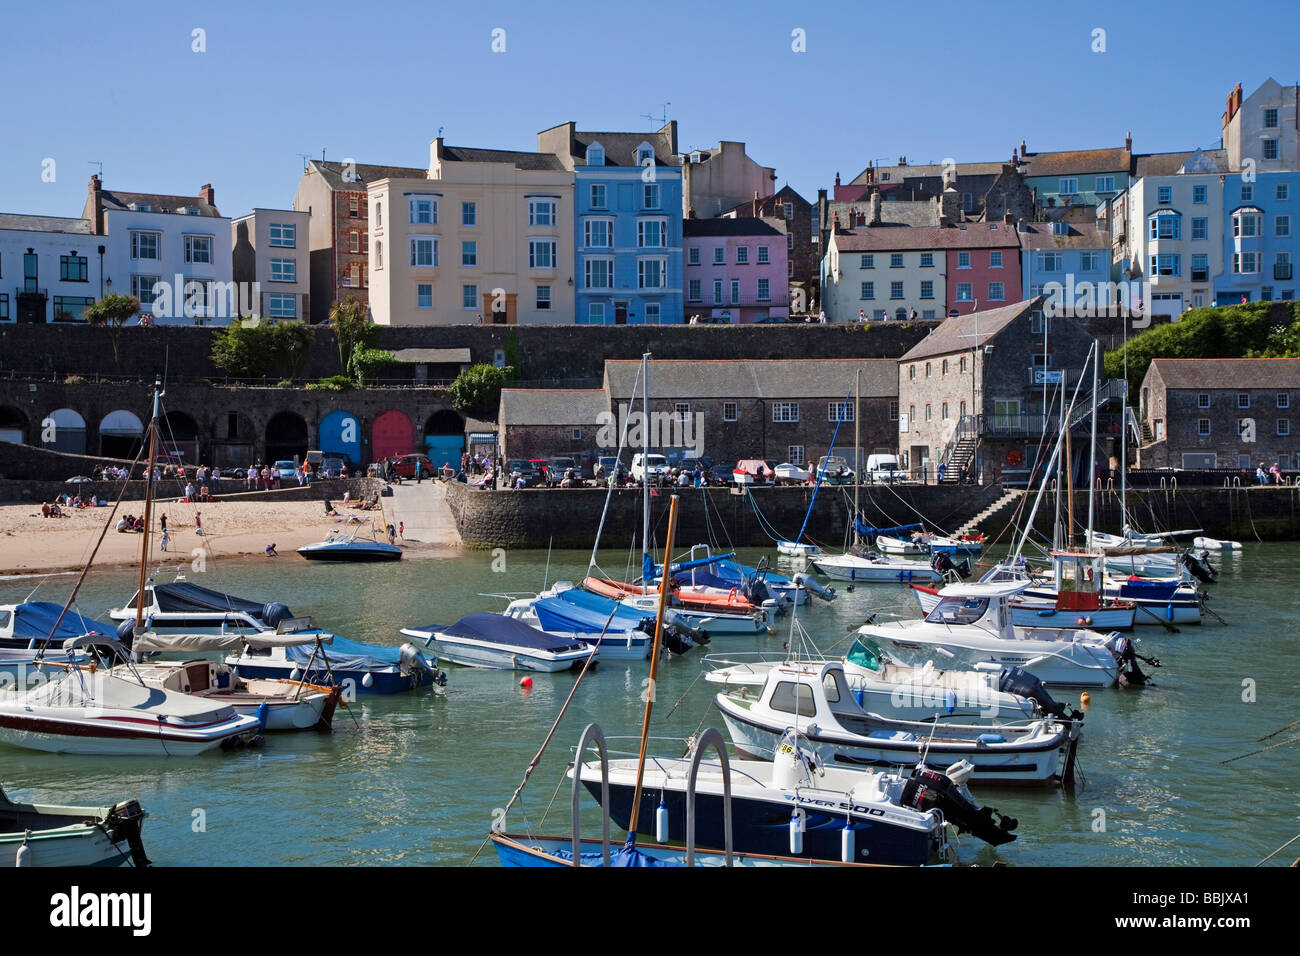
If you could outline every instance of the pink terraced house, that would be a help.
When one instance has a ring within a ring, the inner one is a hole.
[[[947,297],[948,315],[973,313],[978,309],[994,309],[1024,299],[1020,261],[1020,242],[1014,222],[983,223],[967,222],[945,224],[934,231],[935,247],[945,248],[947,265]]]
[[[788,240],[785,220],[777,218],[753,218],[683,219],[684,301],[687,320],[697,315],[734,323],[749,323],[789,319],[789,293]]]

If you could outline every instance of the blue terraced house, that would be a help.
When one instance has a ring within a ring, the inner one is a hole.
[[[654,133],[577,131],[572,121],[538,133],[538,151],[556,155],[574,174],[575,255],[574,260],[575,318],[576,324],[611,325],[634,324],[681,324],[684,320],[682,265],[682,178],[675,120]]]
[[[1109,299],[1098,301],[1101,297],[1109,295],[1111,276],[1111,234],[1096,223],[1054,222],[1021,222],[1018,227],[1021,249],[1022,286],[1028,299],[1043,295],[1048,284],[1059,283],[1064,291],[1065,305],[1072,306],[1081,302],[1099,305],[1109,304]],[[1085,284],[1091,285],[1090,298],[1085,299],[1081,292]]]
[[[1300,173],[1294,172],[1257,173],[1253,182],[1245,182],[1239,177],[1230,178],[1223,188],[1224,258],[1223,272],[1214,280],[1214,300],[1217,305],[1233,305],[1246,301],[1295,300],[1297,286],[1295,269],[1300,253]]]

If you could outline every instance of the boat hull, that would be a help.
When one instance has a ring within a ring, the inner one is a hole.
[[[1018,627],[1033,628],[1053,628],[1086,627],[1106,631],[1119,630],[1124,631],[1131,630],[1135,623],[1136,609],[1132,607],[1126,608],[1105,608],[1083,611],[1062,611],[1050,605],[1028,603],[1010,605],[1012,624]]]
[[[306,560],[328,562],[382,562],[399,560],[402,556],[401,549],[388,550],[387,548],[334,546],[322,547],[305,546],[296,550]]]
[[[0,743],[24,749],[53,753],[102,756],[192,756],[250,738],[256,730],[256,723],[245,716],[234,723],[228,721],[210,728],[197,728],[190,732],[168,729],[154,719],[133,718],[129,720],[75,721],[28,713],[18,717],[8,712],[0,712]]]
[[[566,837],[532,836],[491,833],[490,838],[497,851],[500,864],[509,867],[572,867],[572,840]],[[768,856],[734,852],[732,865],[738,867],[786,867],[847,866],[836,862],[824,863],[809,859],[800,859],[783,856]],[[638,842],[635,849],[647,863],[641,865],[685,867],[685,848]],[[601,841],[593,839],[580,839],[581,866],[603,866]],[[696,848],[694,866],[717,867],[726,865],[725,851]],[[616,843],[611,843],[610,851],[612,860],[620,848]]]
[[[590,655],[588,651],[559,654],[533,653],[523,649],[486,646],[434,637],[431,644],[439,657],[460,665],[484,669],[533,671],[553,673],[581,667]]]
[[[847,561],[813,557],[810,562],[819,573],[836,580],[852,582],[939,582],[943,576],[923,562],[894,563],[890,562]]]
[[[333,683],[352,688],[354,693],[395,694],[426,687],[433,683],[432,675],[429,671],[422,669],[406,674],[393,669],[366,671],[331,669],[316,665],[309,671],[290,676],[297,668],[291,662],[283,664],[274,661],[254,663],[231,657],[225,661],[244,679],[256,678],[304,680],[309,683],[327,686]],[[366,677],[371,680],[367,686]]]

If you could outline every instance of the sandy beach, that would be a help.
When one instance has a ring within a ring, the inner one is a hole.
[[[325,516],[320,501],[237,501],[194,504],[166,500],[154,503],[151,565],[195,560],[201,555],[208,561],[241,556],[265,556],[266,545],[274,543],[282,560],[302,561],[295,548],[322,539],[329,530],[344,527],[347,516],[355,515],[368,525],[371,518],[381,530],[388,520],[382,511],[348,511],[340,507],[338,519]],[[20,574],[82,569],[112,509],[105,507],[66,511],[68,518],[44,518],[38,504],[0,505],[0,574]],[[94,563],[98,567],[135,565],[139,563],[142,535],[138,533],[119,533],[109,527]],[[123,502],[114,519],[143,513],[143,502]],[[167,554],[160,552],[159,517],[165,513],[170,539]],[[200,513],[204,535],[196,534],[196,513]]]

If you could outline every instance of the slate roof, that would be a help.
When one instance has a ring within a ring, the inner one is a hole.
[[[879,184],[896,183],[909,179],[928,177],[943,177],[945,167],[941,164],[926,164],[922,165],[907,165],[879,166],[874,168],[875,181]],[[975,176],[997,176],[1002,173],[1004,162],[992,162],[958,163],[954,165],[958,177]],[[865,168],[852,182],[855,184],[866,181],[867,171]],[[884,179],[884,174],[889,174],[889,180]]]
[[[499,423],[502,428],[509,426],[588,425],[597,423],[597,414],[609,410],[604,389],[502,389],[499,410]]]
[[[636,167],[636,149],[643,143],[649,143],[654,149],[656,167],[680,166],[680,159],[672,150],[668,132],[637,133],[633,132],[595,131],[574,131],[574,162],[584,166],[588,145],[598,142],[605,150],[605,165],[616,167]]]
[[[750,217],[737,218],[687,219],[682,220],[684,239],[693,238],[737,236],[783,236],[787,230],[784,220],[771,217],[754,218]]]
[[[1300,358],[1185,359],[1153,358],[1151,370],[1157,370],[1161,380],[1167,389],[1227,389],[1235,391],[1254,388],[1281,389],[1300,389]]]
[[[716,360],[650,360],[649,392],[652,405],[656,400],[719,399],[753,400],[841,399],[854,392],[857,369],[862,369],[862,396],[867,397],[892,397],[897,395],[898,385],[896,361],[892,359],[821,359],[753,360],[720,359]],[[605,364],[605,385],[612,403],[628,400],[641,366],[640,360],[607,360]]]
[[[930,334],[899,359],[900,363],[926,357],[970,351],[988,342],[1015,320],[1035,308],[1040,308],[1044,298],[1040,296],[1035,299],[1027,300],[998,308],[946,319],[934,328]]]
[[[533,171],[563,171],[564,167],[560,159],[555,154],[520,151],[475,148],[443,145],[440,159],[451,162],[500,163],[511,164],[520,170]],[[420,175],[427,175],[427,171],[421,170]]]
[[[833,238],[839,252],[856,252],[924,250],[955,248],[1019,248],[1019,240],[1015,227],[1002,223],[984,223],[967,222],[946,227],[934,226],[880,226],[838,231]]]
[[[88,219],[4,213],[0,213],[0,229],[40,232],[61,233],[80,235],[90,235],[92,224]]]
[[[1027,177],[1036,177],[1129,171],[1131,156],[1124,147],[1043,152],[1028,152],[1020,171]]]
[[[222,217],[217,207],[209,204],[197,196],[177,196],[161,194],[127,192],[106,189],[101,191],[103,207],[106,211],[129,211],[132,203],[144,203],[151,207],[149,211],[155,213],[177,213],[183,207],[198,208],[200,216],[218,218]]]
[[[345,180],[343,176],[344,163],[310,160],[311,165],[317,169],[329,187],[336,190],[352,190],[359,191],[369,182],[390,178],[427,178],[427,169],[423,168],[367,164],[352,164],[358,180]]]
[[[1215,166],[1219,172],[1226,172],[1228,167],[1226,151],[1221,149],[1148,154],[1134,156],[1135,176],[1139,178],[1149,176],[1163,176],[1179,174],[1180,168],[1199,152],[1204,159]]]
[[[1050,222],[1026,222],[1019,233],[1022,247],[1031,250],[1072,249],[1109,249],[1111,245],[1111,234],[1092,223],[1067,222],[1067,234],[1063,236],[1054,234]]]

